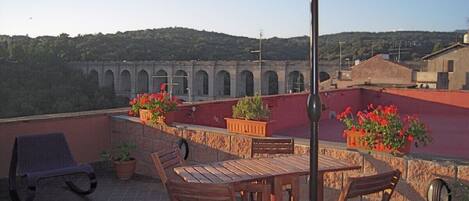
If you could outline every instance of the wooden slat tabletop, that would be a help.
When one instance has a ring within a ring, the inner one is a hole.
[[[173,170],[185,181],[193,183],[231,183],[240,182],[263,179],[275,176],[294,174],[304,175],[309,174],[309,155],[290,155],[288,156],[261,158],[241,159],[218,162],[207,164],[178,167]],[[319,166],[318,171],[323,173],[330,172],[359,169],[360,166],[349,164],[343,161],[327,157],[323,155],[319,155]]]

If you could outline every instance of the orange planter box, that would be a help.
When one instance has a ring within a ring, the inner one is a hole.
[[[227,128],[229,132],[237,133],[241,134],[257,136],[264,137],[270,137],[273,135],[269,126],[269,122],[259,121],[245,120],[239,119],[225,118],[225,119],[227,123]]]
[[[362,138],[362,137],[359,132],[345,131],[347,132],[346,137],[347,135],[347,148],[354,149],[359,149],[370,150],[370,149],[367,144]],[[390,153],[394,152],[395,154],[402,155],[408,154],[410,151],[411,145],[412,144],[408,142],[402,147],[397,150],[394,150],[386,146],[381,142],[380,143],[379,139],[376,145],[372,150],[381,152]]]

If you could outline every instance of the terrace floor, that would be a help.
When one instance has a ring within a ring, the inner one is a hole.
[[[95,192],[87,196],[79,196],[68,189],[61,178],[54,178],[41,181],[37,193],[35,201],[169,201],[168,196],[160,180],[139,175],[135,175],[130,181],[122,181],[116,178],[115,173],[110,170],[97,170],[98,187]],[[8,188],[6,179],[5,180],[0,181],[0,201],[9,201]],[[86,176],[78,176],[72,181],[76,181],[76,184],[84,187],[88,185],[88,180]]]
[[[120,181],[115,175],[115,173],[112,169],[109,168],[105,169],[96,169],[96,173],[98,181],[98,186],[95,192],[87,196],[80,196],[69,190],[61,178],[52,178],[41,181],[34,201],[169,201],[168,195],[160,180],[136,174],[128,181]],[[7,179],[0,179],[0,201],[10,201],[8,190],[8,183]],[[308,185],[306,177],[300,177],[300,200],[306,200],[308,193]],[[337,190],[325,187],[325,201],[334,201],[338,199],[339,191]],[[88,180],[86,176],[79,175],[72,179],[79,186],[84,188],[88,186]],[[284,191],[284,201],[287,201],[287,195]],[[20,196],[26,194],[21,192]],[[24,186],[21,182],[19,185]],[[238,196],[237,200],[241,200]],[[362,200],[367,201],[367,199]]]

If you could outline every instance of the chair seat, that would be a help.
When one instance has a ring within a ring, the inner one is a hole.
[[[45,178],[61,176],[77,174],[81,173],[88,174],[93,173],[93,168],[88,164],[84,164],[80,165],[68,167],[57,169],[48,170],[44,171],[40,171],[28,173],[25,175],[28,181],[28,185],[31,186],[36,184],[38,180]]]

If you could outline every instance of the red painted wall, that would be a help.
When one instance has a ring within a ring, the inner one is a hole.
[[[108,113],[100,113],[102,114],[86,115],[75,117],[62,117],[39,120],[31,119],[29,120],[0,123],[0,162],[0,178],[7,177],[13,143],[16,136],[56,132],[63,132],[65,135],[73,155],[78,162],[91,162],[98,161],[100,153],[104,150],[110,148],[110,118]]]
[[[309,120],[307,114],[306,105],[308,94],[306,93],[299,93],[297,94],[288,94],[263,97],[264,103],[268,105],[271,110],[272,129],[274,133],[291,128],[297,127],[303,125],[308,124]],[[207,102],[180,106],[175,115],[178,122],[192,124],[223,128],[226,128],[226,124],[224,118],[232,116],[232,106],[236,104],[237,99],[233,99],[231,100],[227,100]],[[325,106],[322,116],[323,119],[328,118],[330,111],[334,111],[343,110],[345,107],[350,106],[357,108],[361,107],[361,89],[344,89],[342,90],[336,90],[321,92],[321,98],[322,102]],[[191,111],[194,106],[195,112]]]
[[[369,103],[386,105],[391,104],[398,106],[401,115],[416,114],[430,127],[433,142],[426,147],[414,148],[412,152],[469,159],[469,148],[466,144],[469,140],[469,93],[460,91],[415,90],[409,89],[386,89],[382,90],[360,89],[341,89],[321,92],[321,99],[325,109],[322,114],[322,119],[320,129],[320,139],[341,142],[345,140],[340,136],[343,128],[336,120],[328,118],[331,112],[339,113],[350,105],[355,111],[365,109]],[[270,96],[264,97],[264,102],[271,107],[271,118],[274,122],[272,132],[307,138],[309,134],[308,126],[309,120],[307,116],[306,105],[308,93]],[[181,106],[177,114],[178,121],[185,123],[202,125],[222,128],[226,127],[224,118],[232,116],[231,109],[237,100],[207,102],[191,105]],[[191,107],[196,107],[193,113]]]
[[[412,152],[421,153],[451,157],[455,157],[469,159],[469,146],[466,145],[469,140],[469,92],[457,91],[422,90],[400,89],[386,89],[381,91],[371,90],[363,90],[363,107],[369,103],[386,105],[393,104],[399,108],[401,115],[410,115],[415,114],[429,127],[433,142],[429,145],[425,147],[413,148]]]

